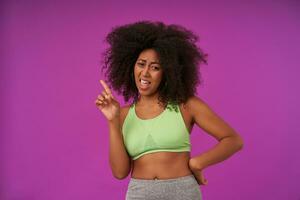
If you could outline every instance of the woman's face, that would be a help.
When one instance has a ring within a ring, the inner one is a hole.
[[[158,55],[155,50],[151,49],[145,49],[145,50],[141,52],[135,64],[134,68],[134,72],[135,82],[140,94],[143,95],[151,95],[156,93],[162,79],[163,72],[158,59]]]

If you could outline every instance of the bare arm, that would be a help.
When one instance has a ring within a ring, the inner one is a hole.
[[[201,170],[211,165],[215,164],[224,160],[228,158],[236,152],[242,149],[243,145],[243,141],[236,131],[219,116],[207,105],[204,101],[197,97],[191,97],[188,103],[189,110],[193,117],[194,122],[201,128],[217,140],[218,140],[218,144],[212,148],[205,152],[200,155],[196,156],[190,160],[190,164],[195,167],[195,169]]]
[[[120,121],[118,120],[114,120],[112,121],[108,121],[109,130],[110,134],[109,138],[110,142],[109,153],[109,160],[113,175],[118,179],[123,179],[127,177],[130,172],[131,168],[131,161],[130,157],[129,157],[125,147],[121,130]]]
[[[129,174],[131,167],[131,161],[129,155],[128,155],[124,144],[123,137],[121,130],[121,124],[124,118],[124,109],[120,109],[120,105],[118,101],[114,97],[111,91],[107,85],[103,80],[99,80],[104,89],[100,95],[99,94],[95,103],[99,110],[103,113],[107,120],[109,128],[109,141],[110,145],[109,150],[109,161],[112,172],[114,176],[118,179],[124,179]]]

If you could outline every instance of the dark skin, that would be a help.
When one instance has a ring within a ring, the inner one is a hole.
[[[146,154],[136,160],[132,160],[132,166],[131,177],[135,178],[144,179],[167,179],[185,176],[187,175],[194,174],[197,180],[198,184],[207,184],[207,180],[202,176],[201,170],[193,169],[189,164],[190,156],[190,152],[157,152],[153,153]],[[163,112],[164,108],[159,106],[155,109],[151,108],[140,108],[136,105],[136,113],[140,118],[144,119],[148,119],[153,118],[157,116],[162,112]],[[192,117],[188,112],[185,105],[181,103],[180,107],[180,111],[183,117],[186,126],[190,134],[192,129],[193,124]],[[126,106],[121,109],[121,124],[123,124],[125,118],[129,110],[130,106]]]
[[[121,108],[119,103],[113,95],[110,89],[105,82],[101,80],[101,83],[104,89],[95,102],[97,106],[102,112],[107,119],[110,131],[110,164],[113,173],[116,178],[121,179],[126,178],[131,171],[131,177],[143,179],[169,179],[193,174],[200,185],[206,185],[207,181],[202,174],[203,169],[226,159],[242,148],[243,144],[241,137],[236,133],[234,129],[219,116],[201,99],[195,96],[189,98],[184,104],[180,104],[180,110],[186,126],[190,132],[195,124],[213,137],[218,141],[217,145],[205,152],[197,156],[190,158],[189,152],[158,152],[146,154],[134,161],[131,159],[126,150],[122,136],[121,128],[130,106],[125,106]],[[165,109],[165,105],[161,105],[158,99],[158,88],[163,75],[163,71],[159,64],[158,57],[154,50],[149,49],[142,52],[137,60],[134,70],[134,74],[136,85],[140,93],[140,97],[136,104],[136,113],[140,118],[145,119],[153,118],[158,115]],[[150,81],[152,84],[142,84],[141,79]]]

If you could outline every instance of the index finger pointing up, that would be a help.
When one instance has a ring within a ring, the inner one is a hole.
[[[100,82],[105,90],[109,95],[112,95],[112,93],[107,84],[102,80],[100,80]]]

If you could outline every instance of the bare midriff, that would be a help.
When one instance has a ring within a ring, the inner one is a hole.
[[[169,179],[181,177],[193,174],[189,167],[190,152],[154,152],[156,153],[151,153],[144,155],[136,160],[133,161],[133,167],[131,175],[132,178],[141,179]]]

